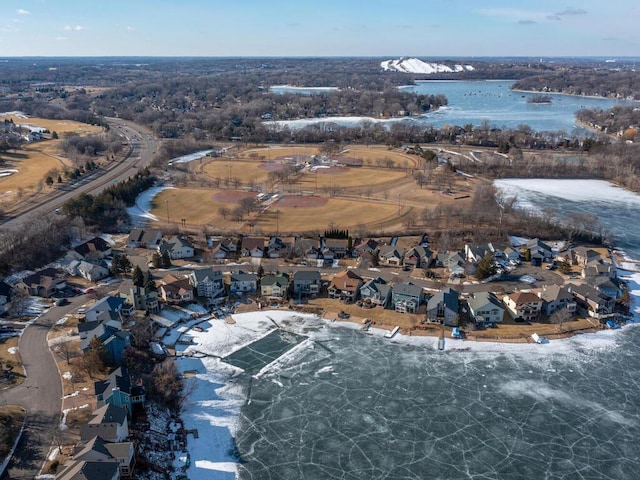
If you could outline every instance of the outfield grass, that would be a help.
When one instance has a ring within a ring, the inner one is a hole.
[[[203,166],[203,172],[207,175],[214,178],[228,179],[239,178],[245,186],[248,182],[261,183],[267,182],[269,170],[264,168],[265,162],[255,161],[215,159]]]

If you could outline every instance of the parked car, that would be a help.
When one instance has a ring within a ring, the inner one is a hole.
[[[55,301],[55,305],[58,306],[63,306],[69,304],[69,301],[65,298],[60,298]]]

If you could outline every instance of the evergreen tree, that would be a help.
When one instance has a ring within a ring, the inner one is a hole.
[[[479,262],[477,266],[476,274],[478,278],[483,279],[495,274],[497,270],[493,257],[492,252],[487,252]]]
[[[151,262],[153,266],[153,268],[161,268],[161,264],[162,262],[160,254],[156,252],[154,252],[152,256]]]
[[[171,260],[168,251],[163,251],[161,255],[161,260],[160,264],[161,268],[170,268],[172,264],[171,265]]]
[[[142,287],[145,285],[145,277],[142,271],[139,266],[136,265],[133,270],[132,273],[132,281],[135,286]]]

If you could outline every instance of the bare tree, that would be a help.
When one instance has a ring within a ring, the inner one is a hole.
[[[573,315],[567,308],[561,308],[553,313],[549,318],[549,322],[553,324],[558,324],[558,330],[562,332],[564,323],[572,319]]]

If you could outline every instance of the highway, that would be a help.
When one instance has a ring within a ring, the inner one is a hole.
[[[118,132],[130,149],[129,155],[110,169],[96,172],[76,183],[73,187],[56,190],[36,203],[26,202],[18,209],[8,214],[12,217],[3,222],[0,226],[0,231],[13,228],[32,220],[54,212],[66,202],[81,193],[98,193],[114,183],[122,181],[132,176],[141,168],[147,167],[159,152],[161,141],[147,128],[119,118],[105,118],[112,131]]]

